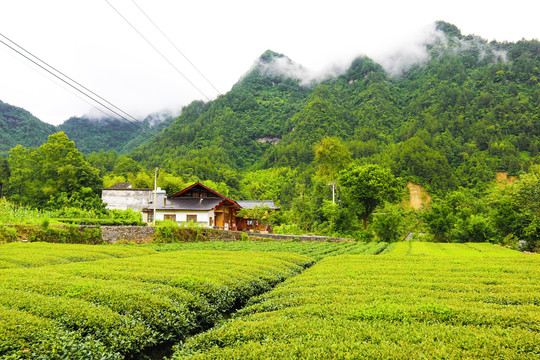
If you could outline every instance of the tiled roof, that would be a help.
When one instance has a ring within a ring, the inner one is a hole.
[[[256,207],[267,207],[272,210],[277,210],[281,208],[277,206],[276,206],[273,201],[274,200],[238,200],[236,201],[242,208],[251,209],[252,209]]]
[[[108,189],[130,189],[132,185],[131,183],[127,182],[119,182],[109,187]]]
[[[163,206],[163,204],[157,205],[157,210],[181,210],[204,211],[209,211],[215,208],[221,204],[226,199],[220,198],[167,198],[167,205]]]

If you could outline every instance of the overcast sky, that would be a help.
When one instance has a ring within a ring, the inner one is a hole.
[[[180,71],[175,69],[154,50],[105,0],[0,0],[0,34],[6,36],[129,114],[142,119],[149,113],[167,110],[175,111],[197,99],[214,99],[218,94],[152,25],[136,5],[143,9],[146,13],[221,93],[227,92],[265,50],[270,49],[284,54],[313,72],[322,72],[334,65],[345,66],[356,56],[365,54],[380,62],[397,51],[415,51],[431,25],[438,19],[453,23],[465,34],[476,34],[488,40],[511,41],[540,38],[540,0],[487,1],[481,0],[372,1],[348,0],[306,1],[284,0],[263,1],[211,0],[108,0],[140,32]],[[99,117],[103,114],[78,97],[65,85],[0,43],[0,100],[24,108],[43,121],[57,125],[72,116],[91,114]],[[199,90],[192,86],[179,72],[196,85]]]

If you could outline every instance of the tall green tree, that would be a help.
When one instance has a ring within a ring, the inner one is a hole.
[[[339,174],[338,181],[344,205],[357,216],[362,218],[364,230],[367,228],[367,220],[377,207],[385,202],[397,202],[401,198],[403,187],[398,178],[394,177],[390,171],[377,165],[370,164],[368,165],[353,165]]]
[[[1,163],[0,164],[0,199],[4,197],[4,189],[5,185],[9,179],[9,178],[11,174],[9,166],[7,159],[3,159]]]
[[[317,175],[334,182],[338,173],[348,167],[351,162],[351,153],[347,148],[340,138],[334,137],[325,137],[315,145],[315,159],[318,164],[318,170]]]
[[[39,208],[52,207],[59,207],[69,205],[70,200],[77,200],[77,206],[88,208],[101,207],[98,191],[102,185],[98,170],[94,168],[84,159],[83,154],[76,149],[73,141],[70,141],[64,133],[60,132],[49,136],[49,140],[38,148],[25,149],[20,145],[10,150],[9,163],[11,171],[9,186],[11,199],[21,204]]]

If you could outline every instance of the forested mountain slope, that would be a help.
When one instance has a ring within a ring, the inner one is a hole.
[[[84,153],[113,150],[119,153],[126,153],[143,143],[151,137],[153,133],[158,133],[173,122],[174,116],[169,113],[156,113],[148,115],[141,123],[113,118],[95,119],[84,117],[73,117],[58,126],[51,125],[41,121],[26,110],[0,101],[0,156],[7,155],[10,149],[18,145],[25,147],[37,147],[46,142],[49,135],[62,131],[75,143],[77,148]]]
[[[452,24],[438,22],[434,39],[425,44],[427,61],[404,69],[401,76],[390,76],[383,67],[366,57],[356,59],[342,75],[317,83],[303,81],[301,74],[303,69],[284,56],[270,51],[263,54],[252,69],[228,93],[209,103],[195,102],[186,107],[180,117],[158,137],[132,152],[133,158],[148,166],[164,166],[175,172],[194,174],[201,178],[225,181],[234,186],[236,172],[275,167],[310,168],[314,160],[314,144],[326,136],[339,137],[355,159],[383,164],[396,174],[429,186],[438,191],[462,186],[473,187],[491,181],[498,170],[516,173],[537,161],[540,142],[540,43],[536,40],[507,43],[488,42],[476,36],[465,36]]]
[[[151,133],[157,133],[172,122],[174,118],[169,114],[165,115],[159,114],[152,114],[139,124],[133,120],[129,122],[125,120],[113,118],[95,119],[72,117],[57,127],[57,131],[63,131],[73,141],[81,152],[86,153],[96,152],[100,150],[113,150],[119,153],[125,153],[137,146],[141,145],[145,141],[152,136]]]
[[[7,154],[9,150],[19,144],[28,147],[36,147],[46,142],[49,135],[55,132],[54,126],[40,121],[29,112],[21,108],[0,101],[0,155]]]

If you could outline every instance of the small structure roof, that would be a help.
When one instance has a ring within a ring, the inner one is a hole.
[[[236,201],[241,208],[252,209],[256,207],[267,207],[272,210],[278,210],[281,208],[274,204],[273,200],[238,200]]]
[[[118,182],[106,189],[130,189],[132,188],[132,184],[129,182]]]
[[[201,183],[197,182],[192,185],[170,196],[170,198],[173,198],[178,197],[187,192],[197,187],[206,190],[211,193],[217,197],[226,198],[226,197],[207,187]]]

